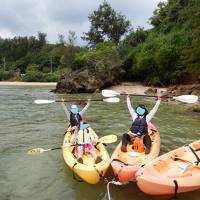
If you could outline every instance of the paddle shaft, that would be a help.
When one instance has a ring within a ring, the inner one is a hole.
[[[62,149],[63,147],[78,146],[79,146],[78,144],[74,144],[66,143],[68,144],[64,144],[64,146],[52,148],[46,149],[40,148],[36,148],[28,151],[28,154],[32,154],[36,153],[36,154],[45,152],[55,150]],[[104,136],[100,138],[97,140],[97,144],[100,143],[105,144],[103,145],[110,143],[116,142],[117,138],[117,136],[113,135],[106,135],[108,136]]]
[[[159,97],[155,95],[150,95],[140,94],[128,94],[131,96],[138,96],[151,97]],[[163,96],[160,98],[174,98],[171,96]],[[120,95],[127,95],[125,96],[129,95],[125,93],[120,93]]]
[[[75,99],[71,100],[65,100],[63,101],[59,100],[54,101],[56,102],[67,102],[80,101],[88,101],[85,99],[86,100],[82,99]],[[103,101],[103,99],[92,99],[89,101]]]
[[[57,147],[49,149],[50,150],[55,150],[62,149],[62,147]]]

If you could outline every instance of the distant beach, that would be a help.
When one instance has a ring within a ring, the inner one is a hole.
[[[150,88],[149,86],[145,86],[138,82],[123,82],[121,84],[109,87],[108,89],[114,90],[121,93],[121,92],[132,93],[141,94],[145,94],[145,91]],[[57,82],[18,82],[4,81],[0,81],[0,86],[54,86],[56,87]],[[166,88],[156,88],[159,90],[166,91]]]
[[[56,86],[57,83],[55,82],[12,82],[4,81],[0,81],[0,86],[4,86],[2,85],[7,86]]]
[[[123,92],[131,94],[133,93],[138,94],[145,94],[145,91],[150,88],[152,87],[148,86],[145,86],[138,82],[125,82],[121,83],[121,84],[110,87],[108,89],[114,90],[121,93]],[[161,88],[156,87],[157,89],[161,91],[166,92],[167,88]]]

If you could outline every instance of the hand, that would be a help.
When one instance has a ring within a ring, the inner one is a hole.
[[[157,95],[158,100],[161,100],[162,98],[161,99],[162,95],[162,91],[158,90]]]
[[[130,131],[127,133],[131,136],[136,137],[138,135],[136,134],[131,131]]]
[[[127,98],[130,98],[132,96],[129,94],[127,94]]]
[[[61,102],[59,103],[64,104],[64,100],[65,99],[61,98]]]
[[[88,99],[88,103],[92,102],[91,101],[91,99]]]
[[[93,141],[92,139],[92,143],[94,146],[97,142],[97,140],[95,138]]]

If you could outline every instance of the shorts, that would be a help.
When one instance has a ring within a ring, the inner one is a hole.
[[[76,148],[76,152],[80,151],[84,151],[85,153],[85,150],[89,150],[89,151],[93,149],[93,145],[90,143],[86,143],[88,144],[83,144],[79,146]]]

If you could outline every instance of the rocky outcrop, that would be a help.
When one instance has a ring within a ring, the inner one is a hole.
[[[196,104],[195,104],[190,107],[189,110],[195,112],[199,112],[200,114],[200,103]]]
[[[157,91],[157,89],[155,88],[149,87],[151,88],[148,88],[145,92],[145,94],[150,95],[156,95]]]
[[[196,83],[198,84],[182,85],[176,85],[168,88],[167,91],[167,95],[172,96],[177,96],[186,94],[187,96],[188,94],[197,95],[199,98],[200,96],[200,83]],[[200,104],[198,101],[197,103],[190,106],[189,109],[190,110],[196,112],[200,112]]]
[[[121,79],[120,78],[121,71],[119,67],[116,67],[106,72],[105,69],[101,71],[102,70],[94,69],[90,69],[86,68],[74,71],[71,75],[66,76],[62,76],[60,81],[57,84],[56,89],[52,91],[58,93],[88,93],[93,92],[97,89],[101,89],[119,83]]]
[[[168,88],[167,90],[167,94],[173,96],[175,96],[187,94],[191,94],[195,95],[200,96],[200,83],[196,84],[184,85],[176,85]]]

